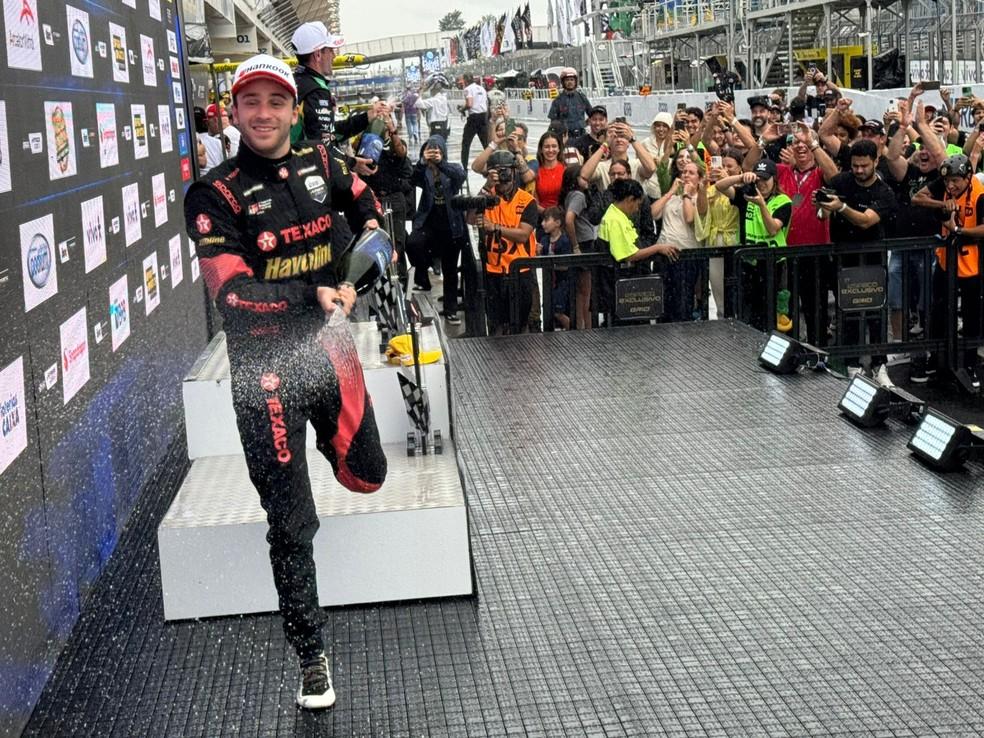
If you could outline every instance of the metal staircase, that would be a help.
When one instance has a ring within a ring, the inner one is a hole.
[[[782,30],[777,44],[767,51],[770,55],[768,64],[763,66],[766,70],[763,83],[764,87],[786,86],[791,78],[797,78],[797,74],[790,75],[790,68],[796,70],[795,56],[790,60],[787,33],[791,33],[793,51],[818,47],[823,25],[824,15],[822,7],[816,6],[791,13],[792,23],[787,28],[787,19],[783,16],[780,21]]]

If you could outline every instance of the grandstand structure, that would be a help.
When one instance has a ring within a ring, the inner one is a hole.
[[[902,83],[887,86],[903,86],[916,79],[935,79],[951,85],[976,83],[982,79],[982,28],[984,16],[978,3],[967,0],[729,0],[658,0],[645,4],[636,19],[633,36],[644,40],[651,52],[655,87],[705,89],[710,75],[705,59],[716,56],[721,66],[740,71],[746,88],[793,85],[801,81],[803,71],[813,65],[829,73],[842,86],[855,89],[870,89],[881,60],[896,52],[904,59]]]

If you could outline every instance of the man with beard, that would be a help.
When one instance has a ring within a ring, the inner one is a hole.
[[[534,231],[538,223],[538,210],[534,197],[519,187],[516,175],[517,160],[515,153],[500,150],[492,153],[488,160],[488,172],[493,192],[499,199],[499,204],[480,213],[470,215],[469,222],[478,227],[485,241],[485,270],[486,310],[490,335],[502,335],[515,329],[525,332],[532,305],[532,291],[533,275],[529,268],[520,272],[518,294],[514,294],[509,276],[510,266],[514,259],[530,257],[536,255],[536,243]],[[510,326],[510,305],[518,300],[519,326]]]
[[[835,244],[852,244],[879,241],[885,237],[886,225],[896,217],[897,205],[893,190],[877,175],[878,146],[872,139],[862,139],[851,146],[851,171],[838,174],[830,183],[834,194],[820,200],[815,193],[813,205],[823,211],[823,216],[830,219],[831,240]],[[887,387],[892,385],[885,366],[887,358],[883,355],[874,355],[865,373]],[[845,255],[841,261],[841,267],[883,265],[882,254]],[[842,345],[862,344],[863,336],[859,322],[844,320]],[[868,336],[865,342],[878,343],[881,339],[882,325],[880,315],[863,317]],[[862,371],[851,367],[860,365],[859,357],[845,358],[850,371]]]

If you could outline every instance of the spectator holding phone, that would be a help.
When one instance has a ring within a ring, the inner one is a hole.
[[[580,156],[580,163],[586,161],[605,141],[607,137],[607,127],[608,123],[607,108],[599,104],[590,109],[588,116],[588,130],[582,135],[570,141],[570,146],[576,149]]]
[[[651,211],[652,218],[662,222],[661,241],[672,245],[681,250],[700,248],[695,232],[696,204],[699,191],[703,188],[703,179],[701,170],[696,162],[686,160],[679,168],[677,177],[667,192],[652,204]],[[664,317],[668,322],[687,321],[695,319],[694,310],[695,289],[703,271],[701,262],[688,259],[668,265],[665,275]]]
[[[631,178],[641,183],[645,182],[655,171],[655,164],[648,150],[636,139],[633,130],[623,121],[617,120],[608,126],[608,139],[583,165],[580,176],[584,186],[588,187],[591,183],[596,182],[600,189],[607,189],[611,181],[609,172],[612,161],[627,159],[631,170]],[[637,157],[628,160],[628,151],[631,146]]]
[[[484,176],[488,176],[488,161],[493,154],[498,151],[507,151],[513,154],[516,160],[516,174],[519,186],[531,195],[535,192],[535,158],[531,161],[526,152],[526,135],[529,129],[524,125],[511,119],[497,121],[493,126],[490,142],[478,155],[472,163],[471,170]]]
[[[708,173],[707,184],[699,189],[696,202],[695,237],[707,247],[717,247],[734,246],[739,243],[739,220],[740,212],[723,193],[715,187],[716,182],[726,176],[741,175],[742,169],[743,153],[731,148],[711,157],[711,167]],[[709,277],[718,317],[724,317],[726,309],[724,295],[724,260],[721,256],[709,259]]]
[[[813,204],[814,194],[832,180],[839,172],[838,167],[820,144],[817,136],[805,123],[793,124],[789,145],[780,151],[780,161],[776,167],[779,191],[790,198],[792,208],[786,242],[788,246],[821,244],[829,242],[828,221],[819,217]],[[832,262],[828,256],[798,260],[799,281],[796,290],[806,317],[808,341],[814,345],[826,345],[829,322],[827,311],[827,291],[832,288]],[[759,160],[761,151],[756,142],[746,158],[746,167],[752,167]],[[819,273],[819,293],[816,277]]]

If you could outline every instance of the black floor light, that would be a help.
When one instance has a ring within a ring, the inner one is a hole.
[[[958,469],[967,461],[984,458],[984,429],[974,425],[963,424],[944,414],[928,407],[923,415],[915,432],[907,445],[917,458],[934,468],[944,471],[950,471]]]
[[[898,387],[885,387],[870,379],[859,374],[853,377],[838,405],[843,414],[854,423],[862,427],[873,427],[882,423],[890,417],[909,423],[917,423],[924,410],[925,402]]]
[[[762,366],[776,374],[789,374],[794,372],[801,366],[815,368],[824,363],[828,354],[821,349],[795,340],[778,331],[774,331],[757,359]]]

